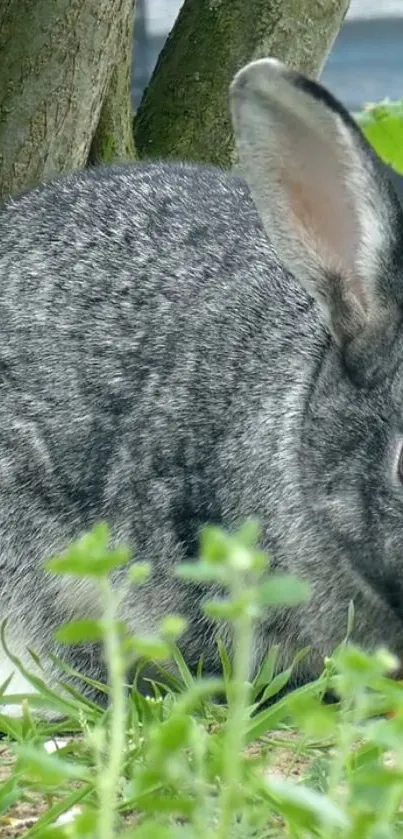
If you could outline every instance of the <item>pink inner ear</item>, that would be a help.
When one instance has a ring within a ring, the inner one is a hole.
[[[357,271],[357,256],[359,241],[359,223],[345,180],[346,174],[327,149],[325,156],[317,147],[310,152],[306,167],[301,166],[301,172],[295,172],[295,167],[286,171],[282,169],[280,175],[283,187],[289,199],[289,205],[292,213],[294,233],[302,246],[314,254],[320,265],[331,276],[340,277],[347,293],[351,293],[365,310],[368,304],[363,283]],[[311,156],[316,151],[320,151],[315,166]]]

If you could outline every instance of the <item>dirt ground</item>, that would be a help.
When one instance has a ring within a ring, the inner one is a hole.
[[[0,816],[0,833],[1,839],[22,839],[28,831],[46,811],[51,803],[55,804],[56,796],[50,802],[41,796],[30,792],[26,800],[21,801],[8,812],[6,816]],[[296,739],[292,733],[282,731],[277,734],[272,732],[272,738],[275,734],[276,745],[270,752],[270,757],[268,771],[280,777],[289,777],[298,778],[306,774],[313,758],[305,754],[299,755],[296,750],[290,747],[290,740]],[[0,742],[0,785],[10,777],[15,760],[12,750]],[[248,749],[249,754],[254,755],[267,747],[267,740],[260,743],[258,742]],[[63,817],[63,821],[74,819],[75,815],[79,812],[79,808],[75,808]],[[58,739],[59,745],[65,745],[66,741]],[[284,747],[280,744],[283,739]]]
[[[0,815],[0,835],[1,839],[19,839],[25,836],[27,832],[38,820],[52,804],[56,803],[57,799],[57,795],[47,799],[43,796],[30,791],[17,805],[8,810],[7,815]],[[15,762],[15,757],[11,748],[0,741],[0,787],[11,775]],[[60,746],[68,742],[61,739],[58,742]],[[74,818],[76,812],[71,812],[70,817],[70,821]],[[60,820],[59,824],[64,823]]]

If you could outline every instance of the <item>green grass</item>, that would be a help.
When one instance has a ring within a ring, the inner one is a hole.
[[[376,104],[369,104],[362,110],[354,115],[367,139],[375,149],[384,162],[390,165],[399,173],[403,175],[403,146],[402,142],[403,124],[403,100],[392,101],[386,100]]]
[[[37,809],[36,822],[10,835],[52,839],[112,839],[116,837],[162,839],[264,839],[271,837],[382,838],[403,836],[400,810],[403,793],[403,688],[386,676],[396,662],[384,649],[368,655],[347,640],[324,665],[324,673],[316,682],[283,695],[295,667],[307,651],[302,651],[290,669],[279,671],[279,650],[272,647],[260,674],[251,685],[248,678],[255,623],[265,611],[282,603],[295,604],[310,595],[305,585],[291,577],[263,574],[269,559],[255,548],[259,531],[250,521],[235,536],[210,527],[203,534],[200,562],[181,568],[181,577],[219,582],[228,595],[207,604],[206,611],[217,620],[232,623],[235,642],[232,662],[221,642],[223,677],[218,681],[191,674],[176,647],[186,623],[176,615],[163,622],[158,638],[133,637],[117,618],[120,593],[109,583],[112,570],[130,559],[128,551],[109,549],[109,530],[101,524],[49,565],[55,573],[90,576],[97,581],[104,602],[103,620],[65,625],[57,635],[65,644],[102,640],[108,664],[110,705],[106,711],[90,700],[61,675],[60,688],[54,689],[22,667],[7,646],[7,631],[3,626],[3,643],[14,663],[35,685],[37,697],[2,696],[1,703],[23,703],[21,719],[0,715],[0,726],[12,755],[10,770],[0,783],[0,824],[10,829],[22,803]],[[163,692],[156,682],[152,699],[125,688],[128,665],[149,659],[160,661]],[[150,573],[146,564],[136,564],[128,569],[132,585],[141,585]],[[46,722],[35,713],[38,708],[49,708],[64,715],[64,723]],[[71,734],[53,754],[44,745],[60,737],[62,731]],[[336,692],[339,701],[332,705],[323,703],[324,692],[330,688]],[[177,677],[164,670],[164,661],[175,658]],[[56,821],[74,807],[75,817],[65,825]],[[228,701],[220,704],[215,699],[224,690]]]

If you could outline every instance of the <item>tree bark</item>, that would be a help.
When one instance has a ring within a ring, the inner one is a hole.
[[[135,119],[135,138],[137,151],[140,157],[171,157],[212,163],[227,167],[234,162],[234,144],[228,105],[228,88],[234,73],[250,60],[266,56],[275,56],[293,68],[315,77],[319,76],[349,5],[349,0],[185,0],[175,25],[162,52]]]
[[[85,166],[95,133],[97,140],[97,154],[102,158],[108,145],[108,160],[116,150],[119,157],[122,147],[131,150],[127,137],[131,118],[127,101],[126,76],[131,54],[131,41],[127,35],[133,14],[133,0],[17,0],[0,0],[0,196],[4,198],[12,193],[49,179],[61,172]],[[120,109],[119,120],[113,115]],[[111,92],[115,98],[112,107]],[[122,32],[126,33],[122,44]]]
[[[120,21],[119,48],[119,60],[115,63],[102,105],[98,123],[90,150],[89,163],[95,164],[101,161],[105,163],[118,162],[135,158],[135,149],[133,131],[133,117],[131,101],[132,59],[133,31],[134,18],[132,4],[127,2],[124,15]]]

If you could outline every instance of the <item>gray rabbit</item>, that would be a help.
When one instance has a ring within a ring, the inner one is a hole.
[[[272,553],[275,566],[311,581],[311,599],[301,607],[269,614],[257,632],[251,670],[255,673],[273,642],[281,645],[283,665],[304,645],[312,650],[298,676],[304,681],[321,671],[324,659],[345,636],[349,601],[355,603],[355,640],[368,648],[385,643],[398,654],[403,649],[403,212],[379,161],[346,111],[323,87],[267,58],[244,67],[231,83],[230,102],[243,178],[209,167],[176,163],[148,163],[75,172],[10,200],[0,211],[0,618],[9,616],[8,645],[28,664],[27,648],[33,648],[45,662],[54,650],[91,677],[104,678],[102,657],[96,648],[59,648],[53,644],[54,629],[63,621],[99,614],[98,598],[90,584],[46,574],[42,563],[101,520],[109,522],[116,540],[132,545],[137,559],[151,560],[154,574],[147,586],[127,592],[121,611],[135,631],[152,632],[167,613],[179,612],[190,620],[182,651],[192,667],[203,654],[208,671],[218,669],[217,628],[202,615],[204,589],[180,582],[173,575],[174,564],[197,555],[199,532],[206,522],[234,528],[248,516],[258,516],[263,526],[262,546]],[[13,668],[4,653],[0,655],[0,684]],[[7,689],[12,692],[29,689],[17,673]],[[48,663],[48,680],[56,679],[56,668]]]

